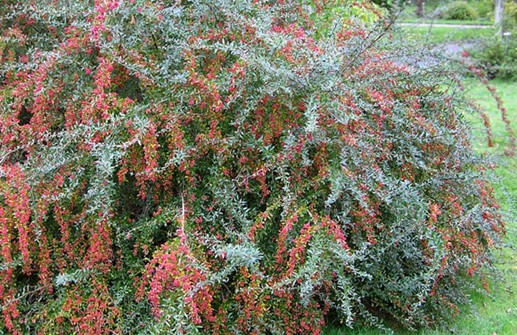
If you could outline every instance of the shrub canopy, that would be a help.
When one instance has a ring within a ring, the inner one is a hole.
[[[437,69],[408,66],[410,59],[382,45],[379,33],[338,20],[317,40],[306,9],[290,1],[191,1],[105,0],[87,1],[3,1],[0,48],[0,300],[3,316],[0,332],[53,334],[82,333],[318,334],[328,314],[351,325],[358,319],[379,325],[393,318],[409,327],[432,324],[455,312],[464,290],[463,280],[483,271],[504,227],[485,175],[485,163],[474,153],[460,112],[465,106],[454,87]]]

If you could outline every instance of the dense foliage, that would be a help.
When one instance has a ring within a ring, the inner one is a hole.
[[[476,65],[484,70],[489,78],[497,78],[513,80],[517,79],[517,38],[513,37],[514,38],[493,38],[483,41],[476,50],[471,50],[471,55]]]
[[[471,50],[471,54],[474,59],[476,65],[484,70],[489,78],[498,78],[508,80],[517,80],[517,4],[513,1],[506,1],[504,5],[504,13],[501,31],[501,35],[490,38],[485,40],[481,43]]]
[[[3,311],[0,332],[19,334],[197,333],[210,334],[318,334],[328,314],[351,325],[359,320],[381,325],[384,320],[396,320],[409,327],[433,324],[457,312],[457,305],[464,297],[465,283],[488,270],[491,250],[504,230],[486,175],[485,163],[473,153],[461,112],[467,106],[439,68],[421,68],[411,64],[413,59],[382,45],[379,33],[338,20],[317,40],[306,8],[289,1],[198,0],[194,1],[104,0],[86,1],[42,0],[34,1],[3,1],[0,48],[0,303]]]
[[[462,0],[458,0],[451,3],[446,6],[443,12],[439,16],[440,18],[456,20],[472,20],[477,19],[479,15],[475,7],[474,7],[466,1]]]

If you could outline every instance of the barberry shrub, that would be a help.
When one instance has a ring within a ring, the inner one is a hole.
[[[90,1],[40,0],[36,1],[3,1],[0,48],[0,262],[1,332],[16,334],[150,334],[319,334],[328,314],[350,325],[362,321],[382,326],[385,320],[395,320],[408,327],[431,326],[455,313],[465,294],[465,283],[490,271],[490,250],[496,246],[504,229],[499,210],[487,180],[486,164],[473,152],[462,113],[467,107],[444,71],[408,65],[409,59],[386,45],[379,32],[338,20],[317,39],[306,8],[290,1],[178,0],[100,0]]]

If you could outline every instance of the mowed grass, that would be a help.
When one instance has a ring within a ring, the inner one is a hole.
[[[501,115],[491,94],[479,81],[469,79],[466,83],[467,94],[486,111],[490,119],[494,138],[494,145],[491,149],[487,146],[486,133],[481,117],[477,115],[465,115],[466,120],[471,124],[473,136],[473,146],[478,152],[488,155],[496,164],[496,174],[500,180],[493,185],[504,209],[508,214],[506,244],[502,250],[498,250],[497,266],[502,273],[503,281],[491,284],[491,291],[489,297],[475,292],[471,294],[474,309],[464,306],[460,315],[454,323],[444,329],[424,329],[413,332],[405,330],[397,330],[396,334],[441,335],[459,334],[464,335],[517,335],[517,250],[517,223],[515,217],[517,194],[517,158],[513,158],[503,155],[508,143],[508,133],[501,119]],[[502,99],[508,111],[514,133],[517,133],[517,82],[492,81],[491,85],[495,86],[498,94]],[[385,333],[375,328],[359,327],[352,329],[331,325],[324,331],[324,335],[379,335]]]
[[[434,14],[436,9],[444,4],[444,2],[426,1],[425,5],[425,9],[426,17],[417,17],[415,11],[416,13],[416,5],[406,5],[403,10],[398,19],[402,22],[413,23],[434,23],[447,24],[470,25],[493,25],[493,19],[490,15],[471,20],[467,20],[445,19],[439,18]]]
[[[433,44],[439,44],[449,42],[468,41],[477,40],[485,38],[490,38],[494,37],[496,32],[494,28],[472,28],[450,27],[441,27],[429,25],[430,26],[399,26],[397,30],[404,38],[410,41]]]
[[[505,149],[507,149],[509,144],[508,131],[505,124],[502,120],[502,116],[501,111],[497,109],[497,105],[495,100],[490,94],[485,86],[477,80],[468,80],[466,87],[469,96],[488,114],[491,124],[491,130],[493,134],[494,146],[490,148],[488,145],[486,130],[482,124],[481,119],[478,115],[467,115],[466,117],[472,126],[472,130],[474,138],[473,146],[479,152],[492,156],[497,164],[497,173],[501,180],[502,184],[498,191],[501,197],[508,195],[517,198],[517,159],[508,157],[504,155]],[[496,88],[496,94],[501,97],[507,112],[508,117],[515,136],[517,133],[517,82],[495,80],[489,83]]]
[[[480,19],[474,20],[463,20],[441,19],[431,19],[411,17],[403,18],[399,22],[410,23],[415,23],[438,24],[444,24],[467,25],[481,25],[492,26],[494,22],[488,22],[490,21]]]

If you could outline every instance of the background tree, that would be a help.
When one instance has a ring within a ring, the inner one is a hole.
[[[415,2],[416,8],[415,13],[417,17],[423,17],[425,14],[425,1],[423,0],[415,0]]]
[[[495,0],[494,5],[494,23],[499,29],[503,29],[502,28],[504,13],[504,0]]]

